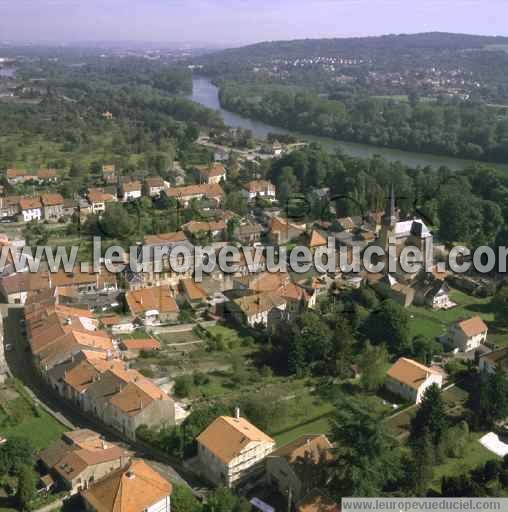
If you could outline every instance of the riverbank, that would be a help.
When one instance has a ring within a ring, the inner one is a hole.
[[[219,90],[209,79],[202,77],[194,77],[193,82],[193,93],[189,98],[204,106],[220,112],[224,119],[225,124],[231,127],[251,130],[255,137],[263,139],[270,133],[292,134],[304,141],[318,143],[331,152],[339,150],[350,156],[362,158],[368,158],[379,155],[392,162],[398,161],[411,168],[431,166],[435,168],[445,166],[454,171],[458,171],[474,164],[486,165],[499,169],[508,170],[508,164],[488,164],[445,156],[411,152],[362,144],[334,140],[326,137],[320,137],[298,133],[250,119],[228,111],[221,107],[219,99]]]

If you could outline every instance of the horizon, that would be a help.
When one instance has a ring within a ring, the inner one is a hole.
[[[69,45],[96,44],[143,44],[197,47],[236,47],[268,41],[285,41],[303,39],[374,37],[384,35],[440,32],[507,37],[508,33],[503,22],[508,14],[508,6],[501,0],[493,0],[486,5],[478,0],[405,0],[381,0],[374,3],[367,0],[280,0],[276,3],[260,0],[253,1],[243,0],[144,0],[89,0],[0,0],[0,42],[11,44]]]

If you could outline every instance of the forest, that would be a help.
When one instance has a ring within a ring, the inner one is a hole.
[[[355,95],[340,101],[325,99],[307,90],[281,87],[245,85],[229,82],[222,82],[220,92],[221,104],[227,109],[239,114],[299,132],[335,138],[341,140],[414,151],[448,155],[471,159],[501,162],[508,160],[508,118],[497,116],[496,112],[480,103],[456,101],[444,98],[436,102],[427,102],[415,97],[409,102]]]

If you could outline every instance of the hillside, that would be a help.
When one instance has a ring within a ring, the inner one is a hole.
[[[351,38],[314,39],[264,42],[214,53],[203,58],[203,62],[233,62],[272,58],[291,58],[334,57],[339,53],[361,53],[364,57],[374,53],[382,53],[394,51],[401,52],[416,50],[455,50],[494,49],[508,47],[508,37],[500,37],[432,32],[431,33],[388,35],[371,37]]]

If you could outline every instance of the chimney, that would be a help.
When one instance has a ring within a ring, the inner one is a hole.
[[[105,450],[108,448],[108,447],[105,441],[104,440],[100,441],[102,442],[102,449]]]
[[[236,407],[235,410],[235,419],[239,420],[240,418],[240,411],[239,407]]]

